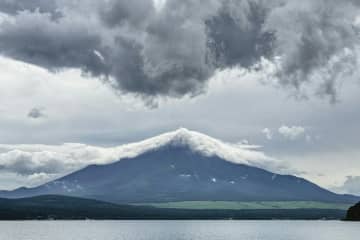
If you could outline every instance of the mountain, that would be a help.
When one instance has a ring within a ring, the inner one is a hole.
[[[95,200],[64,196],[50,195],[45,195],[30,198],[10,199],[0,199],[0,220],[41,220],[52,219],[57,220],[104,219],[201,219],[325,219],[342,219],[345,215],[345,211],[337,209],[257,209],[235,210],[206,209],[200,210],[178,209],[166,209],[140,206],[120,205]]]
[[[347,210],[346,220],[351,221],[360,221],[360,202],[355,205],[349,208],[348,212]]]
[[[338,195],[320,187],[304,179],[289,175],[278,174],[259,167],[262,166],[271,166],[271,159],[261,153],[254,150],[254,146],[241,145],[237,146],[225,143],[202,134],[184,129],[180,129],[139,143],[127,145],[118,149],[120,153],[128,152],[128,156],[110,164],[100,165],[92,165],[61,178],[34,188],[22,188],[12,191],[0,193],[0,196],[14,198],[53,194],[90,198],[117,203],[143,203],[189,201],[312,201],[342,203],[354,203],[360,200],[358,197],[347,195]]]

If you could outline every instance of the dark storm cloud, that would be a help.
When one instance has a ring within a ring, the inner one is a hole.
[[[271,48],[274,40],[274,35],[270,32],[264,32],[262,28],[269,10],[268,6],[263,1],[225,1],[217,15],[209,18],[206,22],[208,33],[208,45],[214,55],[216,63],[218,67],[229,67],[239,65],[239,64],[244,67],[250,67],[263,56],[271,56],[272,50]]]
[[[99,12],[102,19],[109,27],[113,27],[128,24],[132,27],[137,27],[144,26],[145,22],[151,15],[155,14],[155,8],[152,0],[135,1],[121,0],[111,0],[106,4],[102,5]]]
[[[27,115],[29,118],[36,119],[40,118],[45,117],[45,113],[44,115],[43,109],[39,108],[32,108]]]
[[[0,48],[2,53],[15,59],[38,65],[53,71],[63,68],[81,68],[85,71],[88,71],[96,75],[104,73],[106,68],[94,52],[100,44],[100,37],[89,30],[90,26],[88,27],[82,23],[76,22],[76,20],[62,18],[54,22],[49,14],[42,14],[38,12],[33,13],[27,12],[22,12],[16,18],[15,22],[5,22],[0,29]]]
[[[185,95],[194,96],[203,92],[209,79],[217,70],[232,67],[252,68],[265,58],[277,65],[276,79],[280,85],[300,91],[304,85],[312,85],[316,94],[330,96],[332,102],[336,100],[338,82],[347,74],[351,74],[357,67],[357,49],[359,45],[358,33],[359,27],[355,22],[360,7],[357,1],[345,0],[340,3],[334,0],[300,1],[266,0],[167,0],[161,8],[155,6],[153,0],[104,0],[96,2],[88,0],[61,0],[47,1],[6,1],[0,4],[0,11],[11,15],[0,24],[0,51],[3,55],[41,66],[53,71],[69,68],[80,68],[86,73],[98,77],[118,91],[133,93],[147,99],[160,96],[181,97]],[[54,18],[53,12],[58,12],[58,17]]]
[[[317,93],[321,95],[327,95],[331,97],[331,101],[336,101],[337,89],[338,81],[355,70],[358,59],[357,53],[359,45],[359,37],[358,33],[359,27],[355,25],[355,18],[360,15],[359,8],[352,4],[354,1],[343,1],[341,2],[333,0],[306,0],[301,2],[295,1],[290,1],[286,4],[282,6],[274,8],[268,16],[265,28],[266,31],[273,31],[277,39],[274,49],[275,54],[282,57],[281,71],[279,73],[279,78],[282,85],[293,87],[300,89],[306,83],[318,83]]]
[[[152,18],[147,27],[142,50],[143,66],[144,75],[147,76],[143,90],[150,89],[149,95],[162,94],[160,95],[181,96],[187,94],[198,94],[214,71],[209,54],[209,50],[206,45],[207,41],[205,30],[204,19],[210,17],[217,8],[216,1],[207,1],[189,0],[183,1],[169,0],[162,10]]]
[[[6,13],[8,14],[15,15],[22,11],[32,11],[30,12],[38,11],[44,13],[50,13],[54,15],[52,16],[60,16],[60,14],[57,10],[56,0],[2,0],[0,3],[0,7],[1,11]]]

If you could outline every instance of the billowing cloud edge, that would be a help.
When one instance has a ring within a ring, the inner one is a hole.
[[[4,144],[0,145],[0,170],[6,172],[11,172],[37,180],[42,179],[54,178],[80,169],[86,166],[96,164],[100,165],[112,163],[123,159],[136,157],[146,152],[155,150],[167,145],[182,146],[187,146],[193,151],[208,156],[217,156],[225,160],[238,164],[244,164],[265,169],[273,172],[280,173],[289,171],[288,167],[283,163],[275,159],[270,157],[258,150],[259,146],[240,143],[236,144],[228,143],[221,141],[200,133],[182,128],[175,131],[162,134],[139,142],[131,143],[113,147],[102,147],[76,143],[67,143],[60,145],[43,145],[39,144],[17,145],[8,145]]]

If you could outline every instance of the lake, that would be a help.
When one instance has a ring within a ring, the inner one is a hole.
[[[0,223],[0,240],[266,240],[358,240],[360,235],[360,223],[335,221],[27,221],[23,222],[19,221],[8,222],[7,220]]]

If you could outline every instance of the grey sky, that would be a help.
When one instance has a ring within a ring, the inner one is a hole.
[[[262,150],[268,155],[286,162],[306,177],[325,187],[359,194],[354,186],[360,177],[359,123],[360,119],[359,53],[360,7],[357,1],[345,0],[341,1],[329,0],[282,1],[248,0],[236,1],[168,0],[160,6],[149,1],[108,1],[100,3],[88,0],[82,0],[75,6],[72,0],[32,1],[39,8],[21,1],[8,0],[0,4],[0,132],[2,144],[59,144],[70,142],[108,146],[139,140],[183,126],[226,141],[239,142],[245,139],[252,144],[263,145]],[[35,184],[50,178],[42,171],[30,176],[1,169],[0,188],[11,188],[30,183]],[[43,116],[35,119],[27,116],[35,109]],[[271,133],[271,139],[264,134],[264,129]]]

